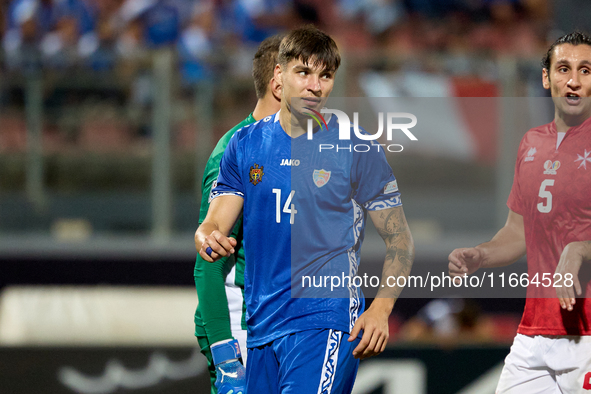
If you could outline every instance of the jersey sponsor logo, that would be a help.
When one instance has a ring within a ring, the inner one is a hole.
[[[384,194],[387,194],[392,193],[398,191],[397,182],[398,181],[394,180],[386,184],[384,188]]]
[[[586,171],[586,168],[587,162],[591,163],[591,151],[588,152],[585,148],[584,155],[584,156],[577,154],[577,158],[575,161],[575,163],[580,161],[581,162],[577,168],[581,168],[582,166]]]
[[[280,166],[299,166],[300,164],[300,160],[294,159],[282,159]]]
[[[321,187],[325,185],[329,180],[331,175],[331,171],[327,171],[323,169],[319,170],[314,170],[313,175],[313,179],[316,186],[320,188]]]
[[[533,147],[528,150],[527,155],[524,159],[524,161],[529,162],[527,161],[532,161],[534,160],[534,156],[537,151],[535,147]]]
[[[557,171],[560,167],[560,165],[561,165],[559,161],[556,161],[552,162],[551,160],[547,160],[544,164],[544,170],[545,168],[544,174],[551,175],[556,175]]]
[[[264,166],[259,166],[255,163],[253,167],[250,167],[249,178],[250,178],[250,182],[255,186],[262,181],[262,178],[264,174],[263,170]]]

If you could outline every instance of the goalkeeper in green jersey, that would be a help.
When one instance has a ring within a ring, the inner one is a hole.
[[[242,220],[238,219],[231,236],[237,240],[234,254],[213,263],[206,262],[198,255],[195,263],[194,278],[198,296],[198,306],[195,313],[195,334],[203,354],[207,357],[212,389],[212,394],[224,394],[232,389],[234,394],[240,394],[240,379],[244,371],[239,359],[246,364],[246,326],[244,314],[245,310],[243,297],[244,285],[244,251],[242,247]],[[273,36],[263,41],[256,52],[253,62],[253,74],[256,93],[258,100],[254,111],[244,120],[229,131],[219,140],[208,161],[204,173],[202,184],[202,197],[199,224],[205,219],[209,206],[209,197],[218,175],[220,161],[231,138],[238,129],[279,111],[280,107],[281,87],[274,81],[274,73],[281,37]],[[233,379],[223,379],[224,376],[238,376],[238,383]],[[240,348],[245,352],[240,355]]]

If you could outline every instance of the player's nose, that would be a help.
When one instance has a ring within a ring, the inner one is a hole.
[[[308,84],[308,89],[315,92],[319,92],[321,89],[320,80],[319,76],[312,74],[309,79]]]
[[[578,73],[574,72],[569,80],[567,84],[567,86],[573,89],[576,89],[581,87],[581,84],[580,79]]]

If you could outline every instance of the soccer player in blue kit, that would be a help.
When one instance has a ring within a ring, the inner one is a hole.
[[[382,150],[377,145],[372,152],[337,151],[317,152],[319,144],[338,143],[339,129],[336,116],[331,117],[324,128],[316,128],[312,141],[306,137],[307,123],[311,113],[321,111],[333,87],[335,74],[340,64],[340,55],[333,39],[314,27],[302,27],[287,34],[280,46],[275,78],[282,87],[281,109],[278,113],[238,130],[228,145],[221,162],[219,175],[207,216],[195,234],[195,243],[201,257],[210,262],[234,252],[235,240],[228,237],[239,214],[243,213],[245,259],[245,292],[248,332],[247,393],[351,393],[360,359],[378,354],[384,350],[388,339],[388,318],[402,288],[386,286],[386,277],[408,276],[414,257],[413,241],[403,211],[395,178]],[[364,312],[364,301],[360,290],[349,281],[338,296],[293,297],[295,288],[301,292],[301,273],[356,276],[365,220],[368,214],[387,247],[380,289],[371,306]],[[365,142],[353,135],[349,143]]]

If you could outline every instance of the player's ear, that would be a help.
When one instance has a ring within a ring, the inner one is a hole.
[[[274,71],[274,78],[273,78],[276,82],[277,84],[282,85],[283,85],[282,80],[282,73],[281,66],[280,64],[276,64]]]
[[[542,80],[544,89],[550,89],[550,79],[548,71],[548,69],[544,68],[543,69],[543,73],[542,77],[543,81]]]
[[[276,99],[280,101],[281,100],[282,86],[282,85],[278,83],[276,78],[275,77],[271,79],[270,84],[270,88],[273,95]]]

